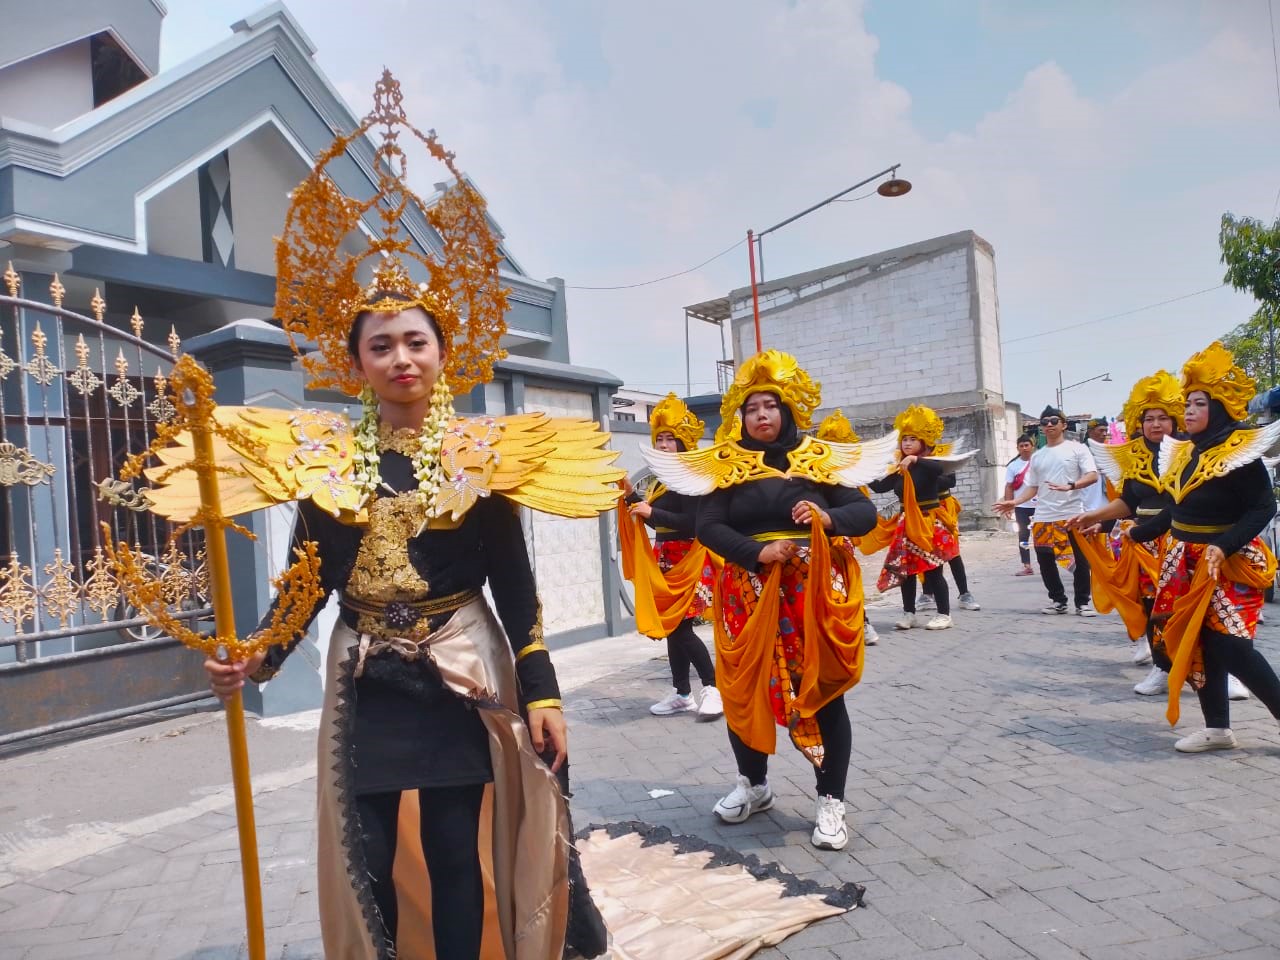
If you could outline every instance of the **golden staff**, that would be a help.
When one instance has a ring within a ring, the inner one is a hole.
[[[144,462],[163,448],[177,464],[155,478],[164,483],[181,470],[194,472],[199,491],[200,507],[191,521],[176,528],[170,536],[171,543],[196,524],[204,528],[206,559],[216,632],[208,636],[188,628],[171,613],[164,583],[148,571],[140,554],[121,541],[112,547],[109,526],[103,524],[106,551],[123,595],[151,623],[188,646],[225,662],[247,659],[274,643],[285,643],[300,633],[320,594],[316,543],[308,542],[296,551],[298,561],[274,582],[281,598],[268,628],[240,641],[236,636],[225,531],[228,527],[252,539],[254,534],[224,516],[217,474],[248,476],[236,463],[235,450],[250,451],[262,446],[243,432],[216,419],[211,376],[186,354],[176,362],[170,381],[176,416],[157,428],[157,437],[148,450],[129,459],[119,474],[127,482],[141,475]],[[247,944],[250,960],[265,960],[265,936],[256,831],[242,694],[238,691],[225,705],[245,901]],[[215,451],[214,436],[224,439],[233,452],[229,462],[219,463]],[[174,456],[172,444],[191,450],[189,456]]]

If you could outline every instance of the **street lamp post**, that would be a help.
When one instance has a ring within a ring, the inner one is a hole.
[[[1057,391],[1057,408],[1062,411],[1065,418],[1065,408],[1063,404],[1063,399],[1064,393],[1068,390],[1094,381],[1111,382],[1111,377],[1109,373],[1098,375],[1075,383],[1069,384],[1064,386],[1062,380],[1062,372],[1059,368],[1058,375],[1059,385]]]
[[[889,179],[879,185],[876,192],[885,197],[899,197],[910,191],[912,186],[910,182],[895,176],[900,164],[895,164],[821,201],[757,234],[752,230],[747,231],[756,353],[762,351],[756,259],[758,250],[762,270],[763,266],[763,237],[831,203],[839,200],[850,192],[888,175]]]

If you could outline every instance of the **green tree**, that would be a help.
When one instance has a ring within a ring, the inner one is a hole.
[[[1274,340],[1280,340],[1280,218],[1269,224],[1251,217],[1236,217],[1229,212],[1222,216],[1219,239],[1222,263],[1228,267],[1223,280],[1235,289],[1252,293],[1259,306],[1249,320],[1233,329],[1221,339],[1234,354],[1238,363],[1257,381],[1260,388],[1275,386],[1279,379],[1272,372],[1280,346]]]

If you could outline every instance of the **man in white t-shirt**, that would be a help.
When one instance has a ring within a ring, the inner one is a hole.
[[[1100,479],[1084,491],[1084,505],[1086,512],[1105,507],[1108,502],[1105,483]],[[1108,443],[1108,424],[1105,418],[1090,419],[1086,428],[1086,439],[1095,441],[1101,444]],[[1113,524],[1104,528],[1108,533]]]
[[[1031,436],[1024,434],[1017,439],[1017,456],[1007,464],[1003,500],[1012,500],[1017,496],[1025,483],[1035,445]],[[1031,522],[1036,502],[1034,497],[1029,502],[1017,507],[1014,512],[1016,517],[1019,551],[1022,567],[1014,576],[1028,576],[1034,573],[1031,564]]]
[[[1047,614],[1064,614],[1068,612],[1067,598],[1056,561],[1055,548],[1069,543],[1075,562],[1073,571],[1074,605],[1076,614],[1086,617],[1097,616],[1090,604],[1090,573],[1088,561],[1079,549],[1073,533],[1067,529],[1065,521],[1086,511],[1083,491],[1098,481],[1098,472],[1091,453],[1083,444],[1065,438],[1066,422],[1062,411],[1047,406],[1041,415],[1040,423],[1047,445],[1033,454],[1020,492],[1014,498],[999,501],[994,508],[1006,516],[1035,497],[1037,504],[1032,520],[1032,532],[1036,555],[1043,582],[1049,594],[1050,604],[1041,611]]]

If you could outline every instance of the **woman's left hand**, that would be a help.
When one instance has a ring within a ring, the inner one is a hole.
[[[637,516],[641,518],[646,519],[650,517],[652,513],[652,507],[649,502],[641,501],[632,505],[629,509],[632,516]]]
[[[557,773],[567,759],[567,727],[562,710],[555,708],[548,707],[529,710],[528,725],[534,748],[541,756],[549,746],[555,749],[556,755],[550,769]]]
[[[1220,570],[1226,558],[1221,548],[1214,545],[1210,545],[1206,547],[1203,557],[1210,577],[1216,581],[1219,577]]]
[[[792,508],[792,519],[797,525],[806,526],[810,524],[815,513],[819,518],[823,528],[829,530],[832,526],[832,521],[830,515],[815,504],[809,501],[800,501]]]

